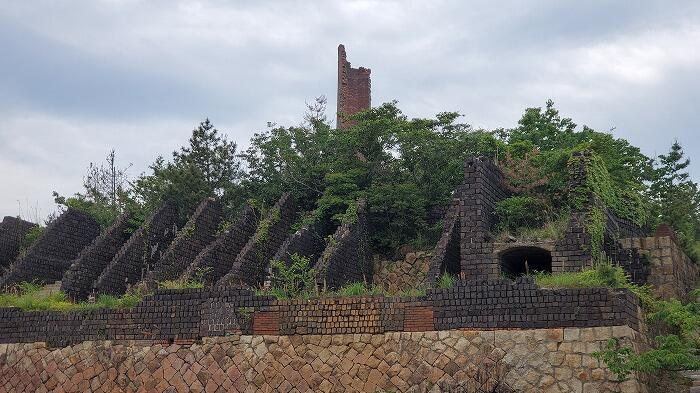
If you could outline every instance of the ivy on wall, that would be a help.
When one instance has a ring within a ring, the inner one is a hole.
[[[580,211],[585,209],[592,204],[594,199],[598,199],[603,203],[618,217],[628,219],[640,226],[645,226],[651,219],[649,206],[634,189],[624,189],[617,186],[612,180],[603,160],[597,155],[589,151],[573,152],[567,163],[571,177],[582,177],[581,181],[577,182],[574,178],[574,185],[569,193],[569,204],[575,209]]]

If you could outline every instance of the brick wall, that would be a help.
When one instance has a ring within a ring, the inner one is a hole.
[[[19,218],[6,216],[0,224],[0,270],[10,265],[18,255],[20,250],[21,244],[25,236],[31,229],[37,225],[33,223],[25,221]]]
[[[263,283],[267,273],[270,260],[288,236],[289,229],[293,223],[295,216],[295,207],[293,199],[289,193],[285,193],[274,206],[266,218],[260,223],[256,232],[249,240],[237,257],[230,271],[218,281],[218,285],[234,285],[243,284],[256,287]],[[265,225],[264,231],[259,229]]]
[[[172,280],[178,278],[205,247],[214,241],[222,218],[222,206],[218,201],[212,198],[205,198],[200,204],[186,224],[178,233],[173,241],[149,273],[149,278],[157,281]]]
[[[461,271],[469,278],[494,278],[500,275],[498,260],[493,257],[493,246],[491,236],[491,229],[496,224],[497,218],[495,211],[495,204],[508,196],[506,189],[503,183],[503,176],[499,169],[487,158],[470,158],[465,163],[465,179],[463,185],[458,188],[461,207],[459,212],[460,220],[460,237]]]
[[[0,281],[0,287],[26,281],[35,281],[41,283],[50,283],[60,280],[70,265],[70,261],[77,257],[81,250],[90,244],[100,233],[100,226],[92,217],[85,213],[69,208],[45,229],[42,235],[29,248],[24,256],[15,260]]]
[[[471,328],[541,328],[627,325],[639,331],[638,300],[626,290],[594,289],[570,289],[548,290],[537,288],[531,279],[522,278],[513,282],[506,279],[462,282],[453,288],[431,290],[424,297],[353,297],[279,301],[267,296],[257,296],[250,290],[218,287],[211,289],[160,290],[131,309],[106,309],[83,312],[25,312],[11,308],[0,309],[0,343],[47,341],[52,345],[66,345],[88,340],[180,340],[238,332],[258,334],[261,326],[265,334],[357,334],[412,330],[426,331]],[[271,331],[271,326],[277,326],[277,331]]]
[[[338,288],[348,283],[357,282],[372,282],[373,266],[367,223],[366,202],[362,199],[357,201],[357,219],[353,222],[342,224],[336,231],[323,253],[314,266],[317,273],[317,284],[322,288]]]
[[[502,280],[494,280],[472,283],[458,282],[457,286],[449,289],[436,291],[432,296],[435,312],[435,327],[440,330],[463,327],[488,328],[542,328],[568,326],[583,327],[613,325],[626,325],[638,329],[639,323],[639,305],[636,296],[626,290],[612,290],[605,288],[571,289],[559,289],[553,290],[539,289],[530,277],[520,277],[516,281]]]
[[[61,290],[67,294],[70,298],[80,300],[85,299],[89,296],[93,289],[93,284],[110,262],[129,237],[130,215],[125,214],[120,217],[87,247],[83,250],[77,258],[73,260],[69,268],[65,273],[61,281]]]
[[[175,236],[176,230],[177,210],[173,203],[166,202],[148,218],[142,227],[137,230],[121,248],[109,264],[96,280],[94,286],[98,293],[115,294],[123,294],[130,285],[134,285],[142,279],[145,272],[156,262]]]
[[[447,272],[453,275],[458,275],[461,270],[460,245],[460,221],[459,216],[460,202],[459,198],[454,198],[443,219],[443,231],[434,251],[426,278],[426,283],[430,285],[434,284],[442,273]]]
[[[215,283],[231,270],[233,263],[238,255],[251,237],[255,232],[258,222],[257,215],[251,206],[245,206],[244,210],[228,230],[219,235],[217,239],[202,250],[188,267],[182,275],[182,278],[188,279],[194,277],[198,274],[208,271],[209,272],[202,277],[206,284],[210,285]]]
[[[371,82],[370,78],[371,70],[363,67],[353,69],[347,59],[344,45],[338,45],[338,81],[337,104],[337,124],[340,129],[350,126],[352,123],[344,118],[345,116],[352,115],[365,109],[371,108]]]

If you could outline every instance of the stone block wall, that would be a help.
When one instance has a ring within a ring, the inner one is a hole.
[[[39,283],[50,283],[60,280],[70,265],[70,261],[77,257],[81,250],[90,244],[100,233],[100,226],[92,217],[83,212],[69,208],[45,229],[42,235],[30,246],[25,255],[13,262],[4,276],[0,280],[0,288],[24,281],[35,281]]]
[[[467,159],[464,168],[465,176],[464,183],[456,190],[460,201],[459,215],[460,219],[460,243],[461,271],[468,279],[489,278],[494,278],[500,275],[498,260],[493,257],[493,247],[491,231],[497,220],[495,209],[496,203],[508,196],[508,192],[505,186],[502,173],[489,159],[481,157]]]
[[[267,274],[270,260],[288,236],[289,230],[294,221],[296,214],[294,201],[289,193],[285,193],[271,210],[267,217],[260,222],[256,231],[236,258],[229,272],[219,280],[219,285],[237,285],[241,284],[256,287],[262,284]]]
[[[42,343],[16,344],[0,344],[0,392],[34,392],[51,391],[74,392],[113,392],[146,391],[152,392],[295,391],[335,392],[352,391],[434,392],[491,390],[498,385],[506,391],[531,392],[558,392],[643,393],[648,391],[635,375],[621,383],[591,353],[602,348],[608,339],[615,337],[625,344],[637,345],[639,334],[626,326],[605,327],[508,330],[459,330],[368,334],[302,335],[290,336],[233,334],[225,337],[205,338],[202,343],[179,341],[174,343],[94,341],[53,349]]]
[[[366,202],[362,199],[357,201],[357,217],[355,221],[346,223],[338,227],[323,253],[314,266],[317,273],[317,285],[322,288],[338,288],[348,283],[357,282],[372,282],[373,266],[369,240],[366,211]]]
[[[220,234],[216,240],[204,248],[196,257],[181,276],[184,279],[189,279],[206,272],[202,277],[207,285],[212,285],[221,279],[225,274],[229,272],[236,258],[251,237],[255,232],[258,222],[257,215],[251,206],[245,206],[243,211],[229,229]]]
[[[222,218],[222,206],[218,201],[212,198],[205,198],[200,204],[186,224],[178,233],[173,241],[149,273],[149,278],[157,281],[172,280],[179,277],[205,247],[214,241]]]
[[[146,220],[143,226],[136,231],[123,246],[96,280],[94,286],[97,293],[114,294],[123,294],[130,285],[134,285],[142,279],[146,271],[158,261],[163,253],[175,236],[176,230],[177,210],[173,203],[166,202]]]
[[[431,252],[424,252],[420,251],[408,253],[403,260],[395,261],[378,261],[374,263],[373,283],[391,291],[402,290],[408,288],[416,288],[422,285],[426,278],[433,256]]]
[[[6,216],[0,224],[0,271],[11,264],[19,254],[22,242],[26,234],[33,228],[37,226],[36,224],[14,217]]]
[[[108,228],[87,247],[83,250],[77,258],[73,260],[69,268],[65,273],[61,281],[61,290],[74,300],[82,300],[87,298],[93,290],[93,285],[95,281],[128,239],[130,235],[128,230],[130,226],[130,214],[123,214]]]
[[[700,274],[700,268],[687,257],[680,246],[674,241],[672,236],[652,236],[650,237],[638,237],[621,239],[621,243],[624,248],[644,254],[648,262],[649,270],[646,282],[653,285],[655,294],[665,299],[676,298],[682,299],[687,297],[688,293],[696,287]]]

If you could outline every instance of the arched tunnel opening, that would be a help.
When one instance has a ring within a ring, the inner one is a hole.
[[[503,274],[509,277],[514,277],[537,272],[543,272],[552,273],[552,259],[550,251],[538,247],[528,246],[526,247],[516,247],[501,252],[499,258],[502,275]]]

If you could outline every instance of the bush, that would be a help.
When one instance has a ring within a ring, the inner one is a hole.
[[[30,229],[25,235],[22,239],[20,246],[20,254],[24,254],[31,246],[43,233],[46,227],[36,226]]]
[[[544,202],[536,198],[528,196],[515,196],[504,199],[496,204],[496,213],[499,219],[499,224],[503,229],[516,230],[519,228],[537,228],[543,225],[547,216],[546,212],[547,208]]]
[[[274,296],[281,298],[298,297],[305,293],[315,289],[315,281],[316,273],[315,269],[311,268],[309,258],[294,253],[290,255],[291,262],[288,266],[284,261],[276,260],[271,261],[272,271],[272,287],[271,291]]]

